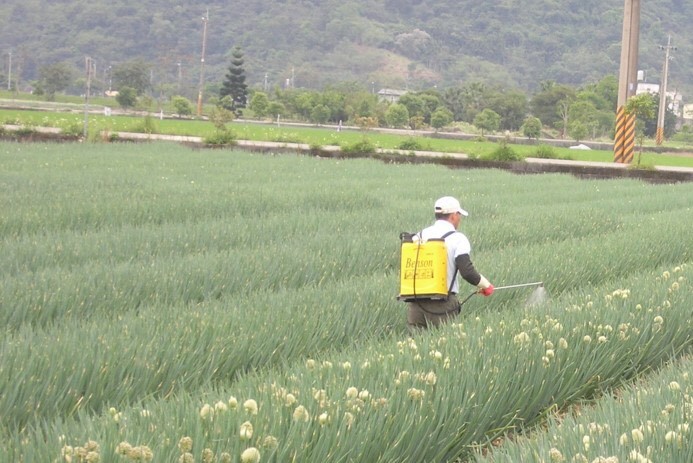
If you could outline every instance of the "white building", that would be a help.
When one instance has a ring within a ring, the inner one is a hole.
[[[396,103],[402,95],[406,94],[408,92],[404,91],[384,88],[378,91],[378,96],[381,101],[387,101],[391,103]]]
[[[682,115],[683,119],[688,120],[693,120],[693,104],[685,104],[683,107],[683,113]]]

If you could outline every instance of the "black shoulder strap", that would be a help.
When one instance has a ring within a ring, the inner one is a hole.
[[[455,271],[452,280],[448,289],[448,294],[450,294],[454,285],[455,281],[457,277],[457,271]],[[457,231],[455,229],[444,234],[442,237],[443,240]]]

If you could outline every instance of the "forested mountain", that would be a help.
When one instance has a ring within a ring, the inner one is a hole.
[[[545,79],[572,85],[594,82],[606,75],[618,75],[624,7],[624,0],[248,0],[231,2],[218,0],[177,2],[169,0],[4,0],[0,6],[0,50],[3,54],[2,81],[10,70],[13,78],[25,84],[38,77],[41,67],[63,61],[82,72],[87,55],[95,61],[97,77],[107,82],[109,67],[142,57],[151,67],[151,85],[176,85],[193,95],[200,78],[204,17],[208,14],[205,48],[205,84],[220,85],[236,45],[244,51],[248,85],[252,88],[270,88],[274,85],[317,88],[336,82],[357,82],[370,89],[446,87],[474,81],[532,92]],[[665,54],[658,46],[666,44],[668,34],[677,47],[670,67],[669,90],[693,91],[693,31],[690,26],[693,15],[693,0],[642,0],[639,67],[650,82],[658,82]]]

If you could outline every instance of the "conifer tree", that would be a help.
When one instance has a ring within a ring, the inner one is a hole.
[[[224,108],[234,112],[236,116],[240,116],[242,109],[246,107],[248,94],[247,84],[245,82],[244,55],[240,47],[236,46],[232,52],[232,59],[220,91],[220,98],[221,104]]]

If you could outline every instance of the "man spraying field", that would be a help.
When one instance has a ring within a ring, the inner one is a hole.
[[[457,295],[459,291],[458,274],[470,284],[478,287],[480,295],[489,296],[495,291],[493,285],[475,269],[470,257],[471,245],[466,236],[457,230],[462,219],[468,215],[456,198],[448,196],[437,199],[434,206],[435,223],[416,234],[402,234],[402,248],[401,287],[399,299],[407,302],[408,308],[407,321],[410,329],[425,328],[438,325],[458,315],[461,309],[461,305]]]

